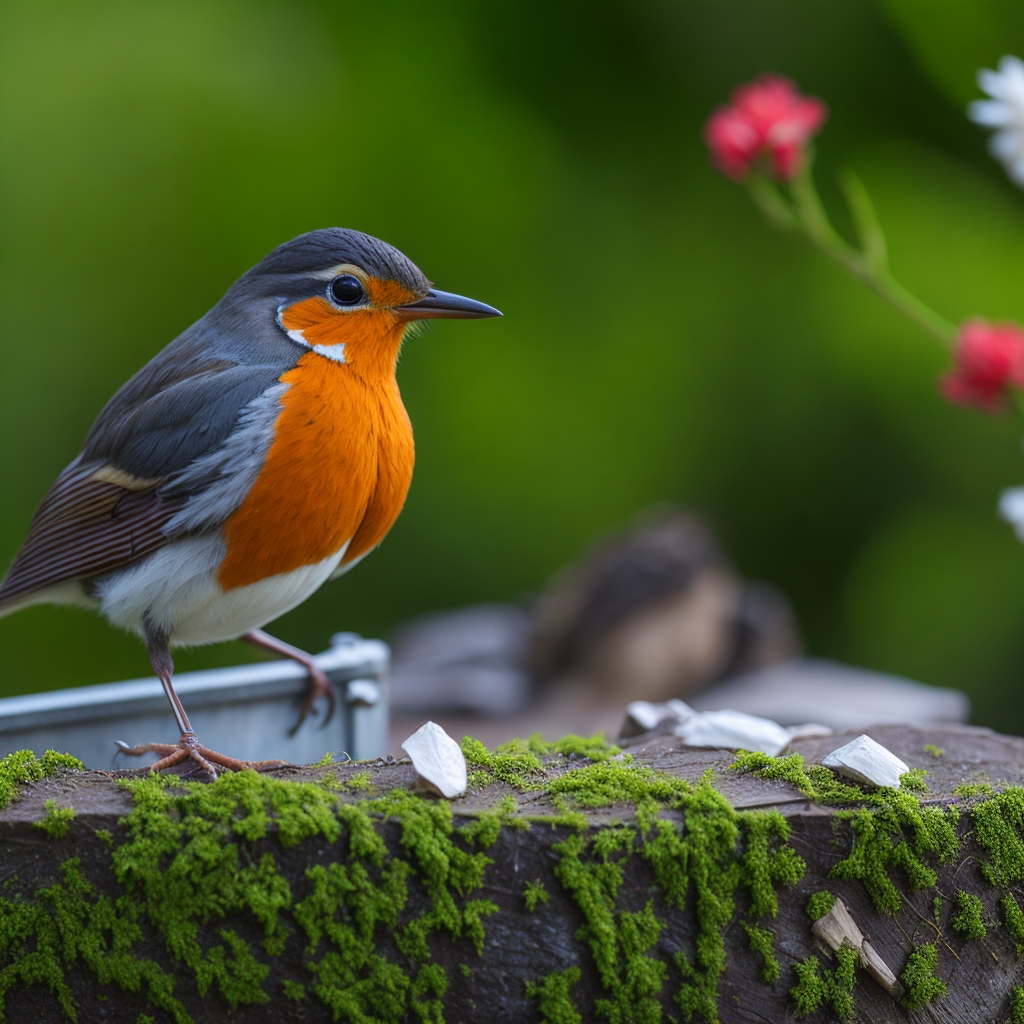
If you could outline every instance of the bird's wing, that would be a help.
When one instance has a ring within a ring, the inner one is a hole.
[[[77,459],[57,478],[35,513],[28,536],[0,586],[0,608],[29,594],[65,582],[97,575],[155,550],[168,541],[161,529],[176,509],[172,504],[162,500],[151,481],[139,481],[105,463],[87,462]]]
[[[0,607],[57,584],[99,575],[153,552],[170,540],[163,529],[190,494],[185,490],[161,487],[193,462],[223,445],[247,404],[276,383],[283,370],[279,365],[247,366],[192,362],[190,375],[180,367],[175,375],[153,371],[155,360],[122,388],[100,415],[87,438],[82,454],[60,475],[37,510],[27,538],[0,586]]]

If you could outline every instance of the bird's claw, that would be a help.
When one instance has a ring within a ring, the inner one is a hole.
[[[327,701],[327,711],[320,728],[325,728],[330,721],[336,709],[337,697],[334,687],[326,673],[314,665],[306,665],[310,681],[306,695],[300,707],[299,717],[294,727],[290,730],[289,735],[294,736],[310,714],[316,714],[316,702],[321,697],[325,697]]]

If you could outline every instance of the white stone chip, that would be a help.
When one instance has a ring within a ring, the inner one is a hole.
[[[836,898],[830,913],[812,923],[812,932],[821,939],[834,951],[845,945],[856,950],[861,954],[862,962],[869,973],[893,998],[900,999],[904,994],[903,986],[886,963],[864,936],[841,899]]]
[[[427,721],[400,745],[409,755],[423,787],[446,798],[451,799],[464,794],[467,788],[467,768],[465,758],[458,743],[433,721]]]
[[[872,785],[896,788],[900,787],[900,776],[910,768],[889,750],[863,733],[851,742],[835,750],[822,759],[820,763],[856,781]]]
[[[712,747],[758,751],[774,756],[786,747],[791,739],[789,731],[774,721],[733,710],[719,710],[695,713],[676,728],[676,732],[689,746]]]
[[[695,712],[681,700],[673,699],[663,703],[654,703],[640,700],[631,702],[625,709],[628,721],[632,723],[639,732],[649,732],[666,722],[674,723],[685,720],[693,716]]]

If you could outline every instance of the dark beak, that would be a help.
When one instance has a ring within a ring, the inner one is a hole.
[[[435,289],[431,289],[423,298],[394,308],[394,312],[401,320],[414,320],[431,318],[470,319],[502,316],[500,311],[481,302],[455,294]]]

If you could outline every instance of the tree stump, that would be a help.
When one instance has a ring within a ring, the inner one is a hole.
[[[608,1022],[833,1020],[971,1022],[1024,1021],[1018,949],[1024,949],[1024,740],[972,727],[927,728],[885,726],[867,732],[912,767],[926,770],[927,791],[880,791],[861,803],[817,803],[789,782],[739,770],[730,751],[687,748],[666,736],[618,755],[572,743],[541,753],[524,745],[487,757],[468,745],[471,775],[468,795],[450,802],[419,794],[409,763],[336,764],[223,777],[211,786],[126,772],[57,770],[24,785],[0,815],[0,1019],[15,1022],[320,1022]],[[836,898],[899,982],[895,996],[866,972],[860,951],[835,951],[811,929]],[[793,742],[808,765],[854,737],[849,735]]]

